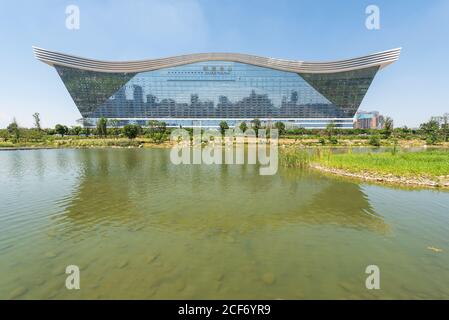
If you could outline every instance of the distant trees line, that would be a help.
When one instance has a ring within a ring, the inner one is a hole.
[[[111,137],[118,137],[123,136],[132,139],[142,135],[150,138],[155,142],[162,142],[166,140],[170,132],[167,128],[166,123],[154,120],[148,121],[147,126],[144,128],[138,125],[130,124],[120,128],[117,120],[108,120],[104,118],[99,119],[95,128],[76,126],[69,127],[61,124],[56,124],[54,128],[50,128],[42,129],[40,125],[40,118],[38,112],[33,115],[35,120],[35,124],[34,128],[26,128],[20,127],[15,119],[8,125],[6,129],[0,129],[0,139],[4,141],[10,140],[14,143],[21,141],[25,141],[36,142],[41,141],[47,136],[53,136],[58,135],[62,137],[68,136],[87,137],[98,137],[102,138]]]
[[[433,120],[423,123],[416,129],[404,127],[394,128],[393,118],[386,117],[383,129],[339,129],[335,123],[329,123],[325,129],[287,128],[284,122],[277,122],[263,125],[259,119],[240,123],[239,128],[243,133],[250,127],[258,135],[260,129],[266,129],[268,135],[271,128],[277,128],[280,136],[287,138],[318,138],[321,144],[338,144],[338,138],[352,139],[368,139],[371,145],[380,145],[381,139],[425,139],[427,144],[435,144],[449,141],[449,119],[445,118],[441,122]],[[139,136],[149,137],[153,142],[159,143],[167,140],[171,131],[165,122],[154,120],[148,121],[145,127],[133,124],[129,124],[119,128],[118,120],[102,118],[98,120],[96,128],[76,126],[69,127],[58,123],[54,128],[42,128],[39,113],[33,114],[34,128],[29,129],[20,127],[15,119],[4,129],[0,129],[0,139],[13,142],[24,141],[41,141],[47,136],[58,135],[62,137],[67,136],[102,137],[125,137],[133,139]],[[219,130],[223,136],[229,126],[225,120],[219,123]],[[190,133],[193,129],[186,128]]]
[[[84,128],[77,126],[70,128],[60,124],[55,125],[54,131],[51,129],[48,130],[48,134],[58,134],[62,136],[66,135],[85,136],[97,136],[103,138],[124,136],[130,139],[133,139],[140,135],[143,135],[150,138],[154,142],[164,142],[168,137],[169,131],[165,122],[153,120],[147,121],[147,125],[144,129],[140,125],[130,124],[126,125],[120,128],[117,120],[113,119],[100,118],[97,122],[96,128]]]

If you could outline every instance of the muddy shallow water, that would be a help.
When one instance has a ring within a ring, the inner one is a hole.
[[[102,149],[74,150],[7,151],[0,154],[0,298],[63,299],[87,298],[201,299],[236,298],[275,299],[429,298],[449,299],[449,192],[434,190],[408,190],[345,180],[298,169],[280,168],[275,176],[260,176],[256,165],[172,165],[168,149]],[[67,290],[65,286],[65,267],[76,264],[81,269],[81,290]],[[366,266],[375,264],[381,269],[381,290],[366,290]]]

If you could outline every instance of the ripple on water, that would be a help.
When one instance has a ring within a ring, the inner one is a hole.
[[[448,298],[449,266],[449,193],[429,190],[416,191],[355,183],[291,169],[280,169],[277,175],[269,177],[259,176],[253,166],[175,166],[170,164],[168,150],[62,150],[34,153],[0,153],[0,174],[5,192],[0,193],[0,253],[6,262],[0,275],[0,298],[150,298],[154,299],[239,298],[295,299],[312,298],[374,299],[383,298]],[[382,269],[382,293],[366,293],[364,287],[364,269],[374,261]],[[65,269],[70,263],[80,266],[83,290],[79,293],[69,293],[65,288]],[[429,246],[443,249],[442,253],[430,252]]]

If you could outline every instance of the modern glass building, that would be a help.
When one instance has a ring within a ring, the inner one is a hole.
[[[128,123],[144,125],[150,120],[160,120],[172,127],[190,127],[194,126],[215,127],[223,120],[232,126],[258,118],[263,122],[284,122],[288,125],[309,128],[324,128],[330,121],[340,128],[353,128],[353,118],[377,72],[399,58],[400,48],[357,58],[331,62],[309,62],[284,60],[232,53],[210,53],[186,55],[159,59],[123,62],[111,62],[87,59],[33,47],[36,58],[55,67],[82,116],[81,122],[86,126],[94,126],[99,118],[115,119],[115,125],[122,126]]]

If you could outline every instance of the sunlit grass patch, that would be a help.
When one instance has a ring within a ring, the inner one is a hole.
[[[393,154],[389,152],[377,153],[354,153],[332,154],[329,156],[314,156],[312,161],[331,168],[342,169],[356,172],[360,172],[364,171],[374,173],[389,174],[408,177],[425,176],[431,176],[433,177],[449,175],[449,152],[445,151],[425,151],[421,152],[400,152]]]

